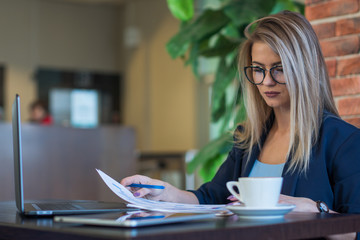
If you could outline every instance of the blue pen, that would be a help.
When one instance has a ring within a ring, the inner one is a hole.
[[[160,185],[154,185],[142,184],[138,184],[132,183],[134,184],[127,185],[127,187],[132,187],[145,188],[160,189],[165,189],[165,187]]]

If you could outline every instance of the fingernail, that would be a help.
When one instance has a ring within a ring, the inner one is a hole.
[[[235,197],[232,195],[231,195],[226,199],[229,200],[233,198]]]
[[[136,197],[140,196],[140,193],[139,192],[135,192],[133,195]]]

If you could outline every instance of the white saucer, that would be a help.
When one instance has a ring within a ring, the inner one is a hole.
[[[286,214],[295,208],[295,205],[282,204],[278,204],[277,206],[269,208],[247,207],[244,205],[232,205],[226,206],[226,208],[236,214],[241,218],[254,219],[266,219],[281,218]]]

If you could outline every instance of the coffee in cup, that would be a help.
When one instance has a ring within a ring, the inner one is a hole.
[[[233,181],[227,182],[226,186],[233,196],[237,198],[240,202],[244,203],[246,207],[269,208],[276,206],[278,202],[281,190],[282,184],[282,177],[240,177],[237,181]],[[237,188],[238,192],[234,190]]]

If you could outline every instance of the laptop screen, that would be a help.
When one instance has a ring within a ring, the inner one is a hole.
[[[20,97],[17,93],[12,107],[12,119],[13,141],[14,163],[15,190],[15,194],[16,202],[17,207],[20,212],[24,212],[23,191],[22,165],[21,142],[21,130],[20,107]]]

